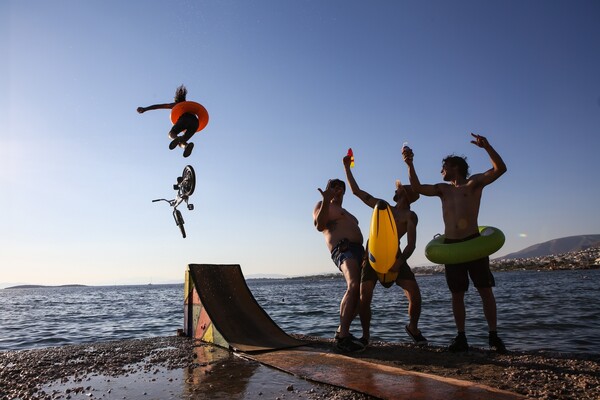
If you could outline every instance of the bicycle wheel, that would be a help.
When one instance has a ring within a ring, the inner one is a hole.
[[[182,175],[182,180],[180,184],[179,183],[180,189],[180,195],[187,197],[191,196],[194,192],[196,183],[196,177],[194,169],[191,165],[187,165],[184,169]]]
[[[176,224],[179,228],[184,239],[185,237],[186,239],[186,234],[184,226],[184,221],[181,212],[177,209],[173,210],[173,214]]]

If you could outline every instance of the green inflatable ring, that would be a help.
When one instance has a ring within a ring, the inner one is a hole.
[[[499,250],[503,245],[505,241],[505,236],[498,228],[487,226],[480,226],[479,231],[481,236],[462,242],[447,244],[444,243],[445,235],[436,235],[427,245],[425,249],[425,256],[430,261],[439,264],[455,264],[467,262],[479,259],[490,255]]]

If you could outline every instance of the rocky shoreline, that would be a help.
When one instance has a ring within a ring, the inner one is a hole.
[[[152,394],[149,384],[139,385],[146,388],[138,392],[121,388],[117,382],[124,377],[141,376],[160,387],[177,386],[179,394],[171,398],[194,398],[194,370],[212,375],[211,385],[218,387],[219,381],[231,379],[231,372],[224,372],[221,377],[215,368],[211,373],[210,364],[219,364],[221,371],[227,371],[227,363],[237,362],[230,352],[204,344],[195,344],[188,337],[166,337],[64,346],[51,348],[0,352],[0,400],[116,398],[116,389],[126,393],[118,398],[162,398]],[[367,361],[399,367],[408,370],[471,381],[538,399],[600,399],[600,355],[578,355],[542,352],[512,352],[502,355],[475,348],[464,354],[452,354],[436,346],[420,347],[404,343],[375,342],[365,351],[351,356]],[[269,396],[256,393],[261,398],[296,399],[334,399],[365,400],[373,397],[352,391],[313,382],[309,384],[279,384]],[[332,351],[332,341],[320,338],[293,335],[326,352]],[[198,359],[198,348],[210,352],[221,352],[226,355],[205,360]],[[174,378],[166,372],[184,370],[189,379]],[[285,373],[267,368],[268,375]],[[189,397],[182,395],[181,386],[186,386]],[[255,398],[244,395],[236,397],[229,394],[229,398]],[[114,388],[105,389],[112,378]]]

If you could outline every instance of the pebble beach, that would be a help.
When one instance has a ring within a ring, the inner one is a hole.
[[[345,389],[305,380],[236,356],[233,352],[212,345],[196,342],[184,337],[174,336],[44,348],[38,349],[0,352],[0,399],[186,399],[203,398],[224,399],[372,399],[367,395]],[[511,352],[503,355],[472,347],[468,353],[452,354],[436,346],[420,347],[404,343],[374,342],[364,352],[351,355],[363,360],[402,368],[407,370],[470,381],[509,391],[534,399],[600,399],[600,355],[574,355],[544,352]],[[332,340],[298,335],[292,335],[323,351],[332,351]]]

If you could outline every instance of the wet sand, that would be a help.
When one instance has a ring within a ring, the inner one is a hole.
[[[169,337],[142,339],[56,347],[43,349],[0,352],[0,399],[226,399],[337,399],[364,400],[372,397],[345,389],[308,381],[242,358],[224,349],[210,345],[192,342],[189,338]],[[439,347],[432,346],[421,348],[405,343],[374,342],[366,351],[351,355],[363,360],[402,368],[406,370],[471,381],[538,399],[600,399],[600,355],[585,356],[543,352],[512,352],[502,355],[479,349],[473,349],[465,354],[452,354]],[[332,352],[332,340],[293,335],[324,352]]]

